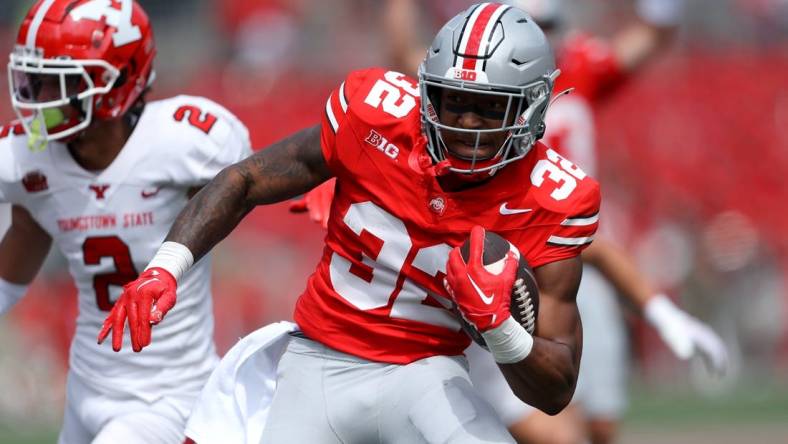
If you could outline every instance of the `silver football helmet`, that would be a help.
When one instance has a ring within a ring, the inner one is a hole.
[[[428,151],[435,162],[448,161],[448,170],[467,175],[485,171],[492,175],[499,168],[524,157],[536,141],[542,137],[545,130],[544,119],[558,72],[555,67],[554,57],[547,38],[531,17],[519,8],[499,3],[480,3],[472,6],[453,18],[439,31],[419,69],[419,83],[421,95],[421,116],[423,128],[428,140]],[[439,118],[441,107],[440,101],[445,89],[495,96],[495,100],[506,99],[505,113],[501,113],[502,122],[500,127],[479,129],[460,128],[442,123]],[[449,152],[441,132],[465,133],[464,138],[477,140],[471,156],[460,156]],[[480,139],[489,137],[494,133],[505,133],[505,140],[494,155],[483,157],[478,154]]]

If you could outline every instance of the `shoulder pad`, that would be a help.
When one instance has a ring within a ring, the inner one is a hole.
[[[381,68],[371,68],[350,73],[343,84],[332,94],[327,107],[327,113],[333,113],[337,122],[341,121],[340,115],[352,114],[355,119],[366,123],[370,126],[378,127],[392,124],[397,121],[419,115],[419,91],[417,83],[406,75],[393,71],[387,71]]]

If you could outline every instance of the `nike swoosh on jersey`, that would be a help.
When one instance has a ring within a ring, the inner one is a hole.
[[[152,189],[142,189],[141,194],[142,198],[146,199],[154,196],[158,194],[160,190],[160,186]]]
[[[468,277],[472,285],[483,302],[487,305],[493,304],[492,303],[494,299],[494,295],[492,296],[487,296],[478,286],[474,281],[470,275],[468,275]]]
[[[533,210],[530,208],[517,209],[515,208],[508,208],[507,206],[507,202],[505,202],[500,206],[499,210],[501,215],[507,215],[520,214],[530,212]]]

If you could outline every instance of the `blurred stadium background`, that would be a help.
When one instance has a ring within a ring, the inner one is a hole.
[[[632,398],[620,442],[788,443],[788,184],[788,0],[689,0],[676,43],[668,51],[596,109],[604,202],[619,241],[630,250],[657,285],[724,336],[732,354],[733,368],[723,379],[711,380],[697,363],[678,363],[640,319],[631,316]],[[208,96],[233,110],[250,128],[254,146],[260,147],[319,119],[327,93],[352,69],[388,63],[382,40],[380,2],[369,0],[139,0],[152,17],[159,50],[154,98],[186,93]],[[54,442],[61,418],[67,352],[76,312],[75,291],[62,259],[53,254],[28,296],[0,322],[0,443]],[[270,321],[290,318],[294,301],[320,256],[322,232],[304,216],[289,215],[284,204],[258,209],[218,248],[215,266],[224,278],[214,280],[218,346],[223,353],[241,336]],[[630,0],[568,0],[570,22],[604,37],[633,14]],[[12,48],[18,23],[33,0],[3,0],[0,10],[0,55]],[[423,20],[404,27],[426,37],[433,33],[435,4],[458,10],[470,1],[424,0]],[[0,88],[0,118],[5,122],[13,117],[5,88]],[[0,84],[6,83],[5,70],[0,70]]]

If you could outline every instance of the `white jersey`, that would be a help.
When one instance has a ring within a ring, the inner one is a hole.
[[[135,278],[145,267],[163,241],[175,218],[188,201],[190,191],[205,184],[223,168],[248,156],[251,152],[248,131],[238,119],[218,104],[201,97],[180,96],[170,99],[148,103],[126,144],[109,167],[99,172],[87,171],[77,164],[63,144],[52,142],[43,152],[31,152],[27,146],[27,137],[15,128],[0,130],[0,176],[0,202],[8,202],[24,207],[53,239],[54,243],[67,260],[79,293],[79,315],[70,354],[70,369],[85,380],[111,392],[116,386],[151,401],[171,391],[201,387],[217,360],[214,344],[209,257],[202,258],[179,282],[177,304],[164,321],[153,329],[152,344],[140,353],[132,353],[128,333],[124,334],[124,349],[118,353],[112,351],[110,341],[97,345],[97,335],[123,284]]]
[[[591,105],[585,97],[569,94],[557,99],[549,108],[545,120],[546,131],[543,139],[546,144],[574,162],[588,174],[595,178],[597,167],[595,144],[595,124]]]

